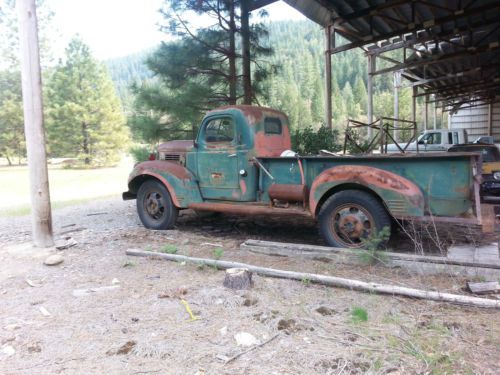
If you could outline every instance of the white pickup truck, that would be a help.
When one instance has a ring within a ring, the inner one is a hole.
[[[464,144],[468,143],[468,138],[466,130],[462,129],[440,129],[436,130],[426,130],[418,137],[417,141],[410,143],[406,149],[406,152],[417,152],[417,143],[418,141],[418,152],[434,152],[447,151],[452,146],[456,144]],[[387,144],[387,152],[391,153],[400,152],[399,148],[394,144]],[[404,148],[403,141],[399,145]]]

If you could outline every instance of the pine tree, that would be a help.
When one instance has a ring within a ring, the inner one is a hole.
[[[7,159],[9,165],[12,165],[14,157],[17,157],[19,164],[25,153],[24,124],[21,91],[21,78],[19,72],[13,72],[5,71],[0,73],[0,154]]]
[[[15,8],[15,0],[4,0],[0,5],[0,132],[0,155],[6,158],[10,165],[15,156],[20,164],[26,154],[25,143],[23,110],[19,53],[19,40],[17,12]],[[53,14],[46,1],[37,0],[37,12],[41,61],[43,67],[47,66],[52,60],[51,41],[53,32],[50,24]]]
[[[365,85],[361,76],[359,73],[356,77],[353,93],[355,102],[358,104],[361,111],[361,113],[366,113],[367,109],[367,93]]]
[[[88,47],[77,37],[72,39],[66,50],[66,61],[59,63],[54,72],[48,85],[47,95],[48,99],[47,122],[47,130],[50,156],[76,156],[86,165],[98,166],[116,163],[119,159],[119,153],[127,144],[128,135],[126,130],[119,100],[105,67],[93,58]]]

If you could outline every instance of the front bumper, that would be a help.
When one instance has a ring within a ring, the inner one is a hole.
[[[137,198],[137,194],[133,193],[127,191],[122,193],[122,199],[125,200],[132,200]]]

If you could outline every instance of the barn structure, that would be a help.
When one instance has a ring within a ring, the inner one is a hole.
[[[496,141],[500,144],[500,116],[496,115],[500,108],[500,2],[496,0],[328,0],[283,0],[325,29],[326,114],[325,121],[332,126],[332,89],[331,85],[332,55],[354,48],[362,48],[366,54],[368,69],[368,122],[373,122],[373,77],[380,74],[394,73],[396,82],[403,78],[401,85],[413,88],[413,117],[415,121],[415,98],[425,97],[424,129],[431,127],[428,116],[428,106],[439,106],[452,115],[450,125],[469,128],[477,127],[473,134],[494,136]],[[335,43],[337,34],[343,37],[346,42],[340,46]],[[256,0],[254,6],[274,2]],[[387,62],[383,68],[376,68],[379,60]],[[403,53],[396,54],[401,58],[394,58],[396,49]],[[473,117],[482,118],[477,124]]]

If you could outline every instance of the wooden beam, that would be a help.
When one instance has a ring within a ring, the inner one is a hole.
[[[369,44],[378,42],[382,40],[404,35],[419,30],[429,29],[438,26],[464,18],[468,18],[478,14],[490,12],[500,9],[500,2],[492,2],[492,3],[470,9],[466,12],[456,12],[453,14],[431,20],[433,22],[426,21],[414,24],[412,23],[408,24],[400,29],[379,35],[369,35],[361,41],[358,41],[340,46],[332,50],[332,53],[336,53]],[[351,15],[342,16],[343,23],[339,20],[337,21],[339,25],[342,25],[345,21],[365,17],[370,15],[370,11],[364,10]],[[377,8],[377,6],[365,9]],[[403,1],[402,3],[408,3]]]
[[[249,11],[251,12],[260,8],[264,7],[273,3],[277,2],[279,0],[255,0],[249,2]]]
[[[19,34],[21,59],[22,90],[25,132],[30,183],[30,188],[32,211],[32,228],[34,245],[38,247],[49,247],[54,245],[53,236],[48,174],[46,156],[43,112],[41,74],[35,0],[17,0],[19,23]]]
[[[408,62],[397,64],[393,66],[388,68],[382,69],[373,73],[375,75],[382,74],[398,70],[410,69],[422,66],[428,66],[445,62],[460,60],[467,58],[475,57],[483,54],[488,53],[496,49],[500,48],[500,44],[492,44],[475,48],[474,50],[461,51],[449,54],[436,55],[431,58],[424,59],[413,62]]]

